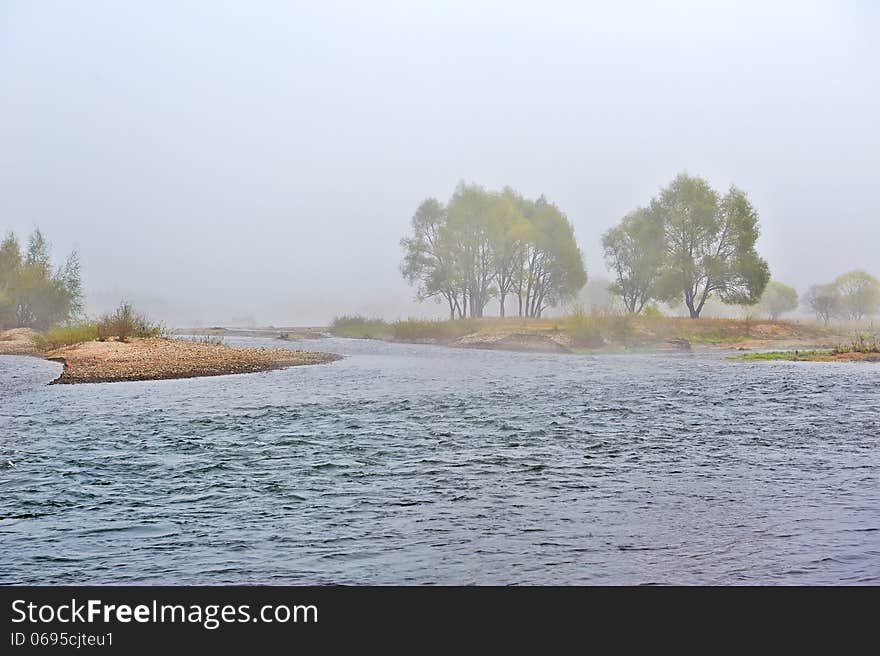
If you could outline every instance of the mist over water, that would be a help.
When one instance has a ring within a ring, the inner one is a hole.
[[[447,349],[442,347],[331,339],[320,346],[349,356],[337,363],[250,375],[170,381],[45,387],[61,365],[30,358],[0,358],[0,381],[18,375],[12,395],[0,388],[0,543],[0,583],[879,583],[880,549],[880,415],[876,401],[880,364],[726,362],[718,353],[583,357]],[[230,344],[277,345],[275,341],[241,338]]]
[[[0,10],[0,141],[0,228],[24,234],[39,225],[62,253],[80,249],[90,311],[108,311],[124,296],[153,316],[181,326],[191,323],[325,324],[333,315],[351,311],[388,317],[443,314],[442,306],[417,304],[398,271],[401,238],[419,201],[429,195],[445,201],[459,179],[498,189],[509,184],[531,198],[546,193],[572,220],[591,275],[603,273],[599,236],[684,169],[724,191],[732,182],[748,192],[761,217],[762,236],[757,246],[776,278],[802,290],[855,267],[880,275],[875,252],[880,233],[873,190],[880,161],[878,9],[871,2],[606,3],[535,2],[353,3],[5,3]]]

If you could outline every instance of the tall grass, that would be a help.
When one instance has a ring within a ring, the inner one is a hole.
[[[459,338],[477,331],[479,327],[479,320],[467,318],[454,320],[435,320],[410,318],[406,320],[399,320],[390,325],[394,339],[402,341],[451,340]]]
[[[134,337],[154,337],[167,336],[168,332],[163,324],[150,322],[143,314],[136,312],[128,303],[122,303],[116,311],[104,315],[95,320],[90,320],[53,327],[32,337],[35,347],[41,350],[50,350],[90,341],[105,341],[112,338],[125,342]]]
[[[381,319],[375,318],[368,318],[361,315],[344,315],[333,319],[329,328],[331,333],[340,337],[370,339],[389,339],[394,335],[388,323]]]
[[[857,353],[880,353],[880,338],[877,334],[863,333],[858,333],[852,337],[850,344],[838,345],[832,352],[836,354]]]
[[[84,322],[63,326],[53,327],[44,332],[33,335],[32,339],[36,348],[40,350],[51,350],[70,345],[99,339],[100,332],[97,322]]]
[[[583,348],[598,348],[609,342],[628,344],[633,336],[634,315],[621,313],[593,311],[587,313],[582,306],[576,306],[571,313],[563,319],[562,324],[565,330],[571,337],[574,345]]]

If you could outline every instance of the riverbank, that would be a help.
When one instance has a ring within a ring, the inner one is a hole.
[[[731,357],[732,360],[753,361],[797,361],[820,362],[880,362],[880,353],[876,352],[850,351],[827,350],[802,350],[770,351],[747,353]]]
[[[33,339],[36,334],[36,332],[28,328],[17,328],[5,331],[0,331],[0,355],[38,355],[38,350]]]
[[[831,348],[849,338],[815,324],[772,320],[692,319],[676,317],[650,317],[607,314],[578,314],[566,317],[539,319],[508,318],[466,319],[451,321],[425,320],[409,320],[392,322],[358,317],[344,317],[337,319],[329,329],[335,336],[374,339],[394,342],[439,344],[450,347],[542,352],[597,352],[687,350],[697,347],[717,347],[744,350],[773,348],[786,349],[808,349]]]
[[[90,341],[39,353],[32,342],[33,331],[19,330],[0,334],[0,354],[37,356],[60,362],[64,365],[63,373],[53,384],[93,383],[173,379],[260,372],[287,367],[328,363],[342,358],[336,354],[287,349],[247,348],[232,347],[213,342],[166,338],[138,338],[123,342],[114,340]]]
[[[285,341],[297,341],[319,339],[329,336],[326,327],[277,327],[273,326],[248,328],[230,328],[218,326],[208,328],[198,327],[175,329],[172,334],[181,335],[209,336],[222,338],[229,337],[249,337],[269,339],[277,339]]]

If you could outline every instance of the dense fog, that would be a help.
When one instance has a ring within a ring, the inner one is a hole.
[[[401,276],[401,240],[422,198],[449,199],[460,180],[498,190],[508,184],[530,197],[546,196],[571,219],[593,290],[605,272],[600,236],[682,171],[702,176],[723,192],[733,183],[746,192],[760,216],[759,250],[775,278],[801,290],[857,267],[879,276],[880,221],[874,191],[880,164],[880,43],[880,9],[871,2],[505,2],[380,3],[288,2],[7,2],[0,5],[0,228],[26,236],[37,225],[52,242],[58,258],[77,248],[90,312],[106,311],[124,297],[171,323],[320,324],[345,311],[385,316],[445,315],[442,305],[414,302],[414,291]]]

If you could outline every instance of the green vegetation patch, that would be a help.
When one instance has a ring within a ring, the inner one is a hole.
[[[368,318],[361,315],[344,315],[334,318],[329,328],[330,332],[336,336],[349,338],[370,339],[389,339],[394,335],[390,326],[384,319],[374,318]]]
[[[402,341],[453,340],[478,331],[479,327],[479,321],[475,319],[439,320],[411,319],[395,321],[391,326],[394,340]]]
[[[829,361],[834,360],[834,351],[830,349],[824,350],[754,352],[733,356],[728,359],[734,360],[757,361]]]
[[[113,313],[105,314],[96,320],[84,321],[53,327],[41,333],[35,334],[32,339],[37,350],[46,351],[90,341],[105,341],[112,338],[125,342],[130,338],[145,338],[166,336],[168,331],[163,324],[150,322],[144,315],[133,310],[130,304],[123,302]]]

